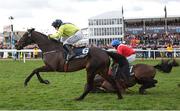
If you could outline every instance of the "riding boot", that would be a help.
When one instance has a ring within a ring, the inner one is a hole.
[[[75,54],[72,49],[70,45],[66,44],[63,46],[64,48],[67,52],[68,53],[66,59],[68,61],[74,57],[75,55]]]

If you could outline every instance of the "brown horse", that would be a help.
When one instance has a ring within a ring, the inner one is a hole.
[[[169,60],[162,60],[162,62],[161,63],[154,66],[145,64],[137,64],[133,65],[132,72],[135,74],[131,76],[130,75],[128,81],[127,79],[123,79],[125,80],[122,86],[124,86],[124,90],[128,88],[133,86],[138,83],[139,84],[142,86],[139,88],[139,92],[140,94],[144,94],[146,90],[146,89],[154,87],[157,82],[158,81],[154,79],[156,73],[156,69],[165,73],[170,73],[172,69],[173,65],[174,66],[178,64],[173,60],[172,62],[169,62]],[[94,80],[94,90],[93,88],[92,92],[113,92],[117,91],[113,88],[112,84],[107,81],[99,75],[96,75],[95,79]],[[118,74],[118,70],[116,73]]]
[[[108,52],[99,48],[95,47],[93,47],[89,48],[89,50],[88,54],[84,58],[74,59],[68,62],[68,66],[65,71],[65,67],[66,65],[65,62],[66,62],[64,53],[65,53],[62,43],[60,43],[56,41],[49,40],[47,36],[41,33],[34,30],[35,29],[29,29],[23,36],[16,45],[16,49],[18,49],[18,50],[22,49],[26,46],[33,43],[37,44],[42,51],[43,55],[44,66],[34,69],[30,75],[25,79],[24,85],[27,86],[28,83],[33,76],[36,75],[40,83],[49,84],[49,80],[43,80],[41,76],[40,77],[40,72],[55,72],[53,71],[62,72],[71,72],[80,70],[85,68],[87,72],[87,86],[84,91],[82,95],[79,97],[75,99],[78,100],[82,100],[93,88],[93,86],[94,78],[96,74],[100,74],[100,75],[111,83],[117,91],[118,99],[122,99],[121,91],[121,87],[122,88],[120,84],[118,84],[117,80],[108,77],[108,71],[110,64],[110,59],[109,57],[113,58],[114,60],[120,62],[122,65],[127,66],[129,65],[125,57],[124,57],[120,55],[112,56],[111,52]],[[118,60],[117,58],[116,56],[118,56]]]

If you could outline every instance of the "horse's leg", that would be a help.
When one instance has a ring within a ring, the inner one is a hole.
[[[40,77],[39,72],[45,72],[54,71],[52,69],[46,66],[42,66],[42,67],[37,68],[33,70],[31,74],[25,79],[24,85],[27,86],[27,85],[30,80],[34,75],[35,73],[37,75],[38,79],[40,82],[41,83],[47,84],[50,82],[47,80],[43,80],[41,76]]]
[[[123,98],[121,94],[122,87],[119,82],[120,80],[119,79],[115,79],[109,76],[105,76],[104,78],[112,85],[116,92],[118,97],[118,99],[122,99]]]
[[[40,75],[39,73],[40,72],[36,73],[36,75],[40,83],[48,84],[51,83],[47,80],[43,80],[43,79]]]
[[[157,80],[151,79],[150,80],[144,81],[142,85],[139,89],[139,93],[141,94],[145,94],[145,90],[149,88],[155,87],[155,85],[157,82]]]
[[[79,97],[74,99],[76,100],[80,100],[84,99],[85,96],[93,89],[93,85],[95,74],[95,73],[87,71],[87,86],[86,86],[84,91],[82,95]]]
[[[38,79],[40,83],[48,84],[51,83],[47,80],[43,80],[39,73],[40,72],[46,72],[55,71],[51,69],[51,68],[47,66],[43,66],[39,68],[39,72],[36,73]]]
[[[113,81],[115,81],[115,87],[114,87],[116,90],[116,94],[117,92],[118,99],[123,99],[121,92],[123,88],[120,84],[119,81],[121,81],[117,79]]]

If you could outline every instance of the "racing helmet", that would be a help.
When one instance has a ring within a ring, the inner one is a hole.
[[[61,21],[63,20],[57,19],[52,23],[52,26],[55,28],[59,28],[63,22]]]

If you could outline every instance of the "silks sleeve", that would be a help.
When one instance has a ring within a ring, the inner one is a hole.
[[[117,51],[117,53],[122,55],[122,47],[120,46],[118,46]]]
[[[51,35],[50,34],[50,38],[57,39],[61,38],[63,34],[63,29],[64,31],[63,27],[60,27],[57,32]]]

